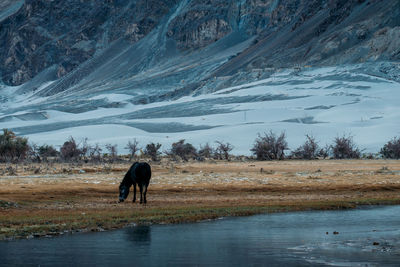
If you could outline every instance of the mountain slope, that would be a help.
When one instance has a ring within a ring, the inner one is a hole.
[[[168,144],[182,137],[196,144],[224,139],[233,143],[237,152],[246,154],[257,133],[268,129],[285,130],[295,146],[301,142],[305,134],[313,133],[325,143],[335,136],[347,132],[355,133],[369,151],[376,151],[383,142],[400,133],[397,123],[399,111],[396,106],[399,100],[400,61],[400,2],[396,0],[378,1],[310,0],[242,0],[232,1],[210,0],[120,0],[98,1],[27,0],[23,1],[8,1],[0,10],[0,72],[3,83],[0,87],[0,127],[10,128],[39,142],[50,141],[57,145],[69,135],[87,136],[94,142],[117,142],[121,144],[136,135],[142,142],[157,141]]]
[[[382,1],[338,0],[325,1],[253,0],[229,1],[188,0],[150,1],[143,0],[93,1],[84,1],[72,0],[67,1],[27,0],[19,11],[0,23],[0,40],[1,44],[0,67],[3,82],[9,85],[19,85],[28,81],[45,71],[47,80],[54,80],[65,76],[73,71],[83,71],[80,75],[57,82],[65,84],[54,91],[48,89],[46,94],[54,94],[65,90],[93,72],[99,67],[106,65],[120,56],[125,49],[130,50],[125,68],[118,70],[120,74],[117,78],[123,81],[153,68],[155,64],[164,63],[174,56],[182,57],[180,61],[173,64],[186,64],[188,53],[197,53],[201,60],[202,51],[215,44],[220,47],[205,55],[218,57],[220,52],[245,40],[252,40],[252,43],[228,58],[222,57],[217,65],[224,64],[214,70],[210,67],[202,78],[228,76],[243,71],[247,72],[256,69],[275,68],[308,65],[329,65],[362,62],[372,60],[400,60],[400,2],[395,0]],[[166,64],[163,70],[167,70],[171,66]],[[110,79],[115,80],[115,75],[111,75]],[[149,58],[143,60],[143,55]],[[164,53],[157,52],[164,49]],[[147,39],[139,43],[143,38]]]

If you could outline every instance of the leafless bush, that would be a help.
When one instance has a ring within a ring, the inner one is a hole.
[[[394,137],[394,138],[386,143],[381,149],[380,153],[384,158],[393,159],[400,159],[400,138]]]
[[[293,158],[302,159],[309,159],[307,160],[315,159],[319,156],[319,152],[320,152],[319,146],[314,137],[309,135],[306,135],[306,139],[305,143],[292,152],[292,156]]]
[[[347,136],[343,135],[342,137],[336,137],[333,144],[332,149],[333,157],[336,159],[356,159],[360,158],[361,154],[361,152],[358,147],[354,144],[352,135]]]
[[[328,158],[330,154],[331,149],[332,149],[330,145],[326,144],[324,148],[320,148],[318,154],[318,156],[323,158],[324,159]]]
[[[251,150],[258,160],[283,160],[285,157],[284,151],[288,149],[288,146],[285,133],[283,132],[278,136],[271,131],[268,133],[264,133],[264,137],[259,134],[255,141],[253,148]]]
[[[89,156],[89,152],[91,147],[88,143],[88,138],[84,138],[81,142],[79,146],[80,148],[81,154],[80,156],[82,157]]]
[[[110,157],[112,161],[115,161],[117,157],[117,146],[115,143],[114,145],[110,144],[106,144],[106,148],[108,151]]]
[[[177,156],[181,158],[182,160],[186,161],[190,158],[195,158],[197,154],[196,148],[191,144],[189,143],[185,143],[185,140],[183,139],[177,142],[173,143],[171,147],[171,150],[167,152],[167,154],[173,157]]]
[[[152,160],[154,161],[158,161],[159,155],[161,155],[161,152],[158,150],[160,149],[162,145],[158,143],[157,144],[151,143],[149,144],[147,144],[144,153],[145,155],[151,157]]]
[[[216,158],[220,159],[220,160],[224,159],[229,161],[230,151],[232,151],[233,147],[230,143],[224,143],[220,141],[216,141],[217,145],[217,147],[215,150],[215,154]]]
[[[71,135],[68,140],[69,141],[64,142],[64,143],[60,149],[61,158],[67,161],[70,161],[79,159],[79,158],[82,153],[82,152],[79,148],[75,140]]]
[[[27,157],[32,161],[39,162],[41,162],[41,159],[39,153],[39,146],[37,144],[33,143],[32,143],[30,144],[29,145],[29,149],[27,153]]]
[[[130,154],[130,160],[131,160],[136,157],[136,152],[140,149],[138,145],[139,144],[137,140],[135,139],[131,142],[130,140],[128,143],[126,147],[125,148],[129,150]]]
[[[0,161],[6,162],[15,161],[19,161],[25,159],[29,151],[28,138],[18,137],[12,131],[7,129],[3,129],[3,134],[0,134]]]
[[[214,149],[207,143],[203,146],[200,146],[200,148],[198,152],[198,156],[204,158],[212,158],[212,157],[214,153]]]
[[[102,149],[97,142],[94,146],[90,146],[89,149],[88,153],[91,160],[95,162],[100,162],[102,158]]]
[[[13,166],[8,166],[6,169],[6,170],[8,173],[8,175],[13,176],[14,176],[18,173],[17,172],[16,168],[11,167]]]

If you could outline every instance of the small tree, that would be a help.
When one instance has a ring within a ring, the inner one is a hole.
[[[162,145],[158,143],[157,144],[151,143],[149,144],[147,144],[144,153],[145,155],[151,157],[152,160],[154,161],[158,161],[158,158],[161,153],[159,150],[160,149]]]
[[[268,133],[264,133],[264,137],[259,134],[255,141],[255,143],[251,150],[258,160],[283,160],[285,156],[284,151],[288,149],[288,146],[285,133],[283,132],[278,136],[271,131]]]
[[[40,157],[41,158],[45,161],[49,160],[48,159],[48,157],[57,157],[59,152],[52,146],[50,145],[43,145],[38,147],[37,148],[37,153]]]
[[[213,156],[214,152],[213,148],[208,144],[210,143],[206,143],[204,146],[200,146],[200,148],[198,152],[198,154],[200,157],[207,158],[211,158]]]
[[[27,154],[29,150],[28,139],[26,138],[21,137],[17,137],[12,131],[7,129],[3,129],[3,134],[0,134],[0,161],[11,161],[16,160],[18,161],[26,158]]]
[[[223,160],[221,159],[229,160],[229,156],[230,156],[229,152],[232,151],[233,147],[230,143],[224,143],[220,141],[216,141],[216,142],[218,145],[215,151],[215,155],[218,159]]]
[[[388,142],[381,148],[380,153],[384,158],[393,159],[400,159],[400,138],[394,137],[393,139]]]
[[[25,159],[29,150],[28,140],[27,138],[17,137],[16,136],[14,145],[15,147],[15,154],[12,156],[18,161]]]
[[[360,158],[361,154],[361,152],[358,147],[354,144],[352,135],[347,136],[343,135],[342,137],[336,137],[333,144],[332,149],[333,157],[336,159],[351,159]]]
[[[319,146],[314,137],[312,136],[306,135],[306,139],[305,143],[292,152],[292,156],[295,158],[302,159],[309,159],[307,160],[316,159],[319,155],[320,151]]]
[[[136,152],[140,149],[138,145],[139,144],[137,140],[135,139],[131,142],[130,140],[128,143],[126,147],[125,148],[129,150],[130,154],[130,158],[131,160],[136,157]]]
[[[185,143],[185,140],[183,139],[173,144],[172,143],[171,150],[167,153],[170,155],[174,157],[175,156],[179,156],[182,160],[187,161],[191,156],[192,158],[196,157],[197,153],[196,149],[193,145],[189,143]]]
[[[112,161],[114,161],[117,157],[117,146],[115,143],[114,145],[110,144],[106,144],[106,149],[107,149]]]
[[[3,129],[3,134],[0,134],[0,158],[2,161],[6,161],[11,160],[11,158],[13,153],[14,147],[13,143],[16,137],[16,135],[12,131],[7,129]]]
[[[73,160],[77,160],[81,154],[82,152],[79,148],[75,140],[71,135],[68,140],[69,141],[64,142],[64,143],[60,149],[60,152],[61,156],[63,159],[68,161]]]

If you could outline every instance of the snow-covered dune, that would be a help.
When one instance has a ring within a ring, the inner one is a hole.
[[[333,138],[346,134],[352,134],[356,143],[367,152],[378,152],[381,146],[391,138],[400,135],[400,83],[365,73],[357,65],[325,68],[304,68],[300,70],[283,70],[266,79],[197,96],[186,96],[175,100],[145,104],[137,104],[133,95],[109,92],[91,96],[83,99],[50,101],[45,97],[16,96],[12,93],[19,88],[8,87],[3,89],[4,94],[0,103],[0,128],[10,128],[18,134],[27,136],[31,142],[61,145],[70,135],[79,140],[85,137],[89,138],[89,142],[103,145],[107,143],[118,144],[119,153],[125,152],[124,148],[129,140],[136,138],[142,146],[150,142],[160,142],[164,150],[169,149],[171,143],[183,139],[197,146],[207,143],[213,145],[216,140],[228,142],[234,145],[233,154],[250,154],[249,150],[258,134],[272,130],[278,133],[285,130],[290,148],[294,149],[304,141],[306,133],[315,136],[322,146],[332,142]]]

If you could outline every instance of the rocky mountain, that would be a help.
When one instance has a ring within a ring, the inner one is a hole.
[[[0,6],[0,72],[2,82],[7,85],[25,85],[23,92],[35,90],[44,82],[55,81],[42,95],[53,95],[73,88],[98,88],[111,81],[114,89],[130,89],[149,87],[155,90],[159,89],[168,96],[186,94],[198,90],[213,90],[231,85],[238,82],[268,75],[277,68],[343,64],[376,61],[398,61],[400,57],[400,2],[396,0],[248,0],[225,1],[219,0],[100,0],[83,1],[79,0],[5,0]],[[157,79],[173,91],[161,89],[157,85]],[[160,71],[164,73],[160,79]]]
[[[230,141],[235,147],[235,153],[248,154],[257,134],[267,130],[287,132],[292,149],[301,144],[306,134],[313,134],[324,144],[345,133],[353,133],[368,152],[377,152],[384,143],[394,136],[399,136],[400,28],[400,0],[394,0],[164,0],[2,0],[0,5],[0,128],[10,129],[34,142],[59,145],[71,135],[78,138],[89,138],[90,142],[102,144],[115,143],[122,149],[131,138],[137,138],[141,144],[159,142],[166,146],[181,139],[186,139],[197,146],[219,140]]]

